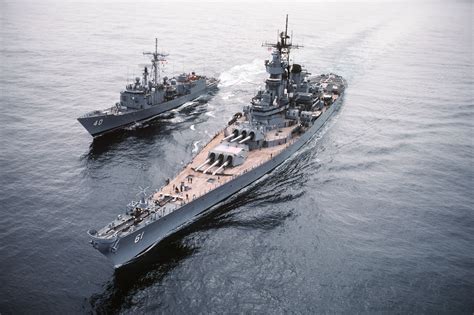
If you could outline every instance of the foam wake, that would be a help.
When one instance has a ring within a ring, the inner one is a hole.
[[[255,84],[257,77],[262,74],[265,73],[265,69],[263,65],[263,61],[260,59],[256,59],[249,63],[235,66],[226,71],[223,72],[219,77],[220,82],[219,85],[220,88],[228,87],[238,85],[244,83],[250,83]]]

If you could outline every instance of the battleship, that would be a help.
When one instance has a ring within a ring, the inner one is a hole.
[[[160,63],[165,62],[167,54],[158,52],[158,42],[155,38],[155,52],[145,52],[142,54],[152,56],[151,63],[152,78],[148,66],[144,67],[142,78],[136,77],[134,83],[126,85],[125,89],[120,94],[120,101],[110,108],[102,110],[90,111],[77,119],[89,133],[94,137],[116,130],[137,122],[150,119],[160,114],[178,107],[189,101],[193,100],[210,90],[217,87],[218,81],[217,79],[199,75],[194,72],[188,74],[184,73],[172,78],[165,77],[161,80],[160,75]]]
[[[324,74],[312,76],[302,65],[292,63],[290,59],[290,50],[302,47],[293,43],[288,34],[288,17],[287,15],[285,31],[280,33],[276,43],[267,43],[261,44],[271,50],[271,59],[265,61],[264,65],[269,76],[265,81],[265,88],[258,91],[249,104],[243,107],[243,111],[235,114],[224,128],[217,132],[211,140],[182,168],[174,179],[167,179],[163,187],[148,196],[143,192],[139,201],[132,201],[125,213],[119,215],[109,224],[98,230],[93,229],[88,231],[92,246],[112,261],[116,268],[135,260],[167,236],[194,221],[202,215],[215,208],[218,204],[273,170],[297,152],[303,145],[307,143],[341,105],[346,85],[345,79],[335,74]]]

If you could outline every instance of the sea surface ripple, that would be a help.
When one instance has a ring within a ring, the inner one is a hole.
[[[265,3],[141,2],[2,1],[0,37],[1,108],[0,193],[2,212],[0,219],[0,314],[103,313],[273,313],[472,313],[474,309],[473,122],[473,9],[471,1]],[[349,84],[342,108],[303,149],[280,167],[192,224],[163,241],[139,261],[116,271],[106,259],[89,245],[86,230],[103,226],[124,210],[127,202],[137,198],[138,186],[157,188],[179,171],[230,117],[247,103],[265,79],[264,60],[269,58],[268,51],[260,47],[264,40],[275,40],[277,28],[282,30],[285,12],[289,14],[295,42],[305,47],[294,51],[293,58],[315,74],[335,72],[345,77]],[[162,49],[170,54],[165,72],[196,71],[221,78],[220,88],[205,101],[190,103],[159,118],[93,141],[75,119],[85,112],[114,105],[128,78],[141,74],[137,64],[148,62],[140,53],[152,49],[156,36]]]

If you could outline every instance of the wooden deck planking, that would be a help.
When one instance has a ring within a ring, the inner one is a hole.
[[[169,184],[163,186],[161,190],[153,195],[153,199],[158,200],[162,194],[168,194],[180,199],[174,203],[186,203],[224,184],[229,181],[234,177],[252,169],[274,157],[291,144],[296,138],[292,139],[288,142],[284,144],[272,147],[253,150],[249,152],[248,156],[243,164],[230,168],[224,169],[224,175],[203,174],[202,170],[205,170],[209,165],[202,167],[200,172],[193,170],[206,161],[209,152],[220,143],[224,137],[224,128],[194,157],[192,161],[183,168],[176,177],[170,180]],[[282,135],[290,133],[294,126],[279,129]],[[173,187],[180,188],[182,181],[187,188],[182,192],[177,193]],[[192,175],[192,182],[187,180]],[[210,178],[214,182],[209,182]],[[215,170],[217,166],[212,169]]]

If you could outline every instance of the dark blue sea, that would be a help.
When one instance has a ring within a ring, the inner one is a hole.
[[[47,1],[3,0],[0,4],[0,201],[0,314],[61,314],[84,313],[164,314],[253,313],[259,314],[384,313],[474,313],[474,120],[473,5],[472,1],[342,2],[231,2]],[[118,270],[88,243],[87,229],[102,227],[123,211],[131,200],[138,198],[139,186],[156,189],[181,169],[204,143],[250,100],[266,76],[263,62],[270,54],[260,43],[276,40],[277,30],[283,30],[286,12],[295,41],[305,47],[293,52],[293,59],[315,74],[333,72],[344,76],[349,83],[342,108],[308,144],[282,166],[186,228],[167,238],[140,260]],[[128,80],[140,75],[140,65],[150,61],[141,52],[152,50],[156,36],[161,50],[170,53],[164,74],[195,71],[220,78],[220,87],[206,102],[191,102],[156,119],[94,140],[75,119],[85,112],[114,105]]]

